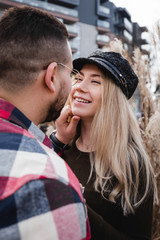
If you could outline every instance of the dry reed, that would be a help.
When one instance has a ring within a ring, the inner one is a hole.
[[[139,79],[139,83],[138,86],[140,94],[142,116],[138,119],[141,131],[143,141],[150,158],[155,174],[158,192],[159,201],[160,203],[160,103],[160,99],[157,98],[156,93],[153,97],[153,95],[147,86],[147,84],[151,85],[153,84],[153,80],[151,72],[151,68],[149,60],[144,57],[138,47],[134,51],[131,59],[128,54],[124,49],[121,41],[115,38],[109,45],[109,47],[104,49],[105,50],[115,51],[120,53],[129,60],[131,64]],[[160,240],[160,206],[156,203],[154,204],[153,217],[152,240]],[[156,53],[155,60],[156,61],[158,57],[158,50],[160,47],[160,25],[157,24],[156,33],[152,33],[152,37],[154,45],[153,45]],[[160,85],[160,75],[159,70],[157,70],[156,79],[154,77],[154,81]],[[132,98],[131,103],[132,105]]]

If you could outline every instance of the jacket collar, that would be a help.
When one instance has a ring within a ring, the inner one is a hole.
[[[1,118],[12,123],[17,125],[22,128],[27,130],[29,133],[47,146],[51,148],[51,144],[52,146],[50,139],[42,132],[38,126],[37,126],[24,115],[20,110],[10,103],[5,100],[1,98],[0,99],[0,118]]]

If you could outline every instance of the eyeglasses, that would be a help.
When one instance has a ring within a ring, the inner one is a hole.
[[[76,85],[76,83],[81,77],[81,75],[79,71],[75,69],[72,69],[62,63],[57,63],[57,65],[60,65],[70,70],[70,76],[72,80],[72,87],[75,83]]]

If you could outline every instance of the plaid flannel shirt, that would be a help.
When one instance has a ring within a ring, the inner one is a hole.
[[[51,146],[51,142],[47,136],[35,125],[28,119],[19,110],[9,103],[0,98],[0,240],[52,240],[75,240],[90,239],[90,231],[87,213],[80,187],[78,180],[69,167],[53,150]]]

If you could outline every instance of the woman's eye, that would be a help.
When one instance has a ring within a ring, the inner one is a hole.
[[[97,80],[92,80],[92,84],[93,83],[101,85],[101,82]]]
[[[72,86],[76,84],[82,82],[80,81],[84,80],[78,77],[75,77],[72,82]]]

